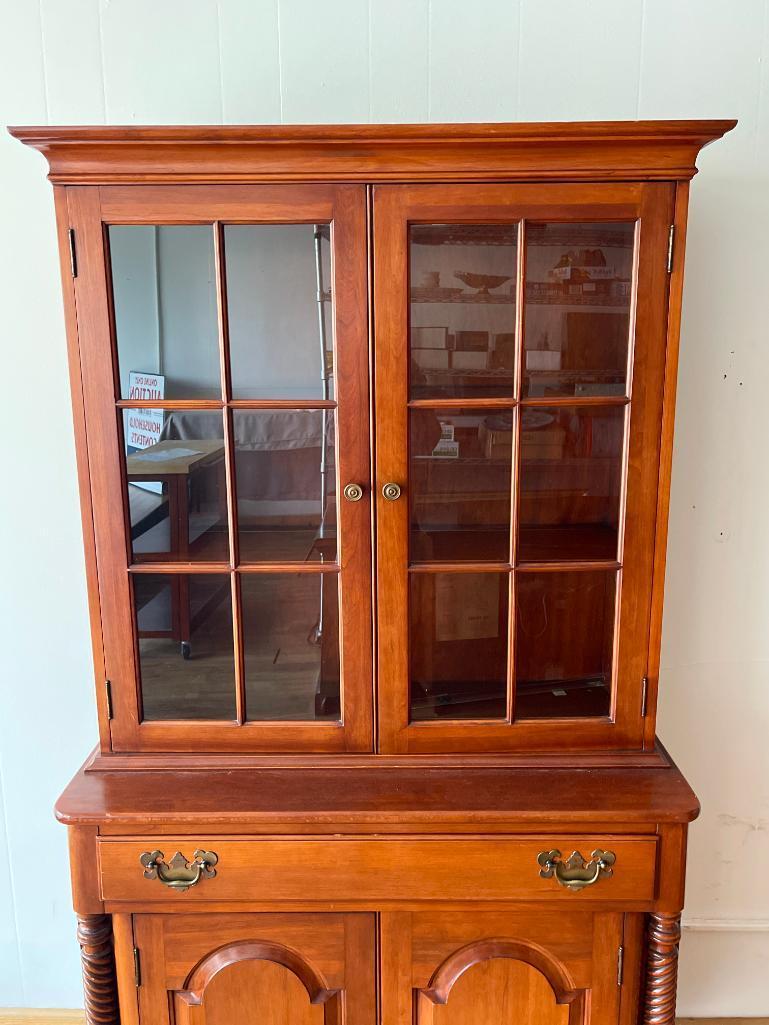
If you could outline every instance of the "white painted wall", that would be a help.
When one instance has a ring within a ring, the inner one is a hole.
[[[692,830],[680,1008],[685,1015],[769,1015],[769,629],[769,557],[766,405],[769,353],[765,313],[769,253],[769,0],[324,0],[4,0],[0,49],[0,123],[165,123],[483,120],[738,116],[739,129],[703,154],[693,189],[674,470],[660,733],[702,797],[704,813]],[[64,341],[51,196],[41,157],[0,136],[0,259],[4,441],[0,512],[0,1004],[77,1006],[81,1000],[63,831],[51,818],[53,800],[96,736]]]

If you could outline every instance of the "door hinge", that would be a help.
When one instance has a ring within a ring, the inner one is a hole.
[[[68,228],[68,237],[70,257],[71,273],[73,278],[76,278],[78,273],[75,231],[73,228]]]
[[[110,680],[105,680],[106,705],[108,718],[109,720],[113,720],[113,712],[112,689]]]
[[[134,968],[135,984],[138,989],[141,985],[141,969],[140,952],[138,948],[134,947],[133,950]]]
[[[667,272],[671,274],[673,267],[674,250],[675,230],[675,225],[671,224],[669,228],[668,246],[667,253]]]
[[[642,679],[641,702],[641,708],[640,712],[641,718],[645,718],[647,714],[648,694],[648,677],[644,676]]]
[[[621,987],[623,983],[624,965],[624,946],[618,946],[617,963],[617,985]]]

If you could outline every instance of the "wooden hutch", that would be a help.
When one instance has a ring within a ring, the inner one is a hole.
[[[302,127],[15,128],[11,133],[47,156],[55,194],[70,362],[100,728],[100,745],[60,798],[56,814],[68,828],[89,1025],[376,1025],[669,1025],[673,1022],[687,828],[699,811],[695,796],[655,737],[667,518],[688,192],[699,148],[733,128],[733,120],[619,123]]]

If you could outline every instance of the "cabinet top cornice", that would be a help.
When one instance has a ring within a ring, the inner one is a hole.
[[[134,126],[10,127],[10,134],[43,153],[49,162],[51,181],[64,184],[175,183],[203,183],[320,180],[363,182],[457,180],[679,180],[693,177],[698,150],[734,128],[736,120],[669,120],[661,121],[634,121],[397,125]]]

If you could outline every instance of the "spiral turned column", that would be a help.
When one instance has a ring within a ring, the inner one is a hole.
[[[119,1015],[111,916],[105,915],[78,915],[77,937],[80,945],[85,999],[86,1025],[119,1025]]]
[[[680,914],[659,913],[649,915],[647,931],[647,954],[645,980],[645,990],[642,1021],[644,1025],[673,1025],[675,1017],[679,947],[681,933]]]

